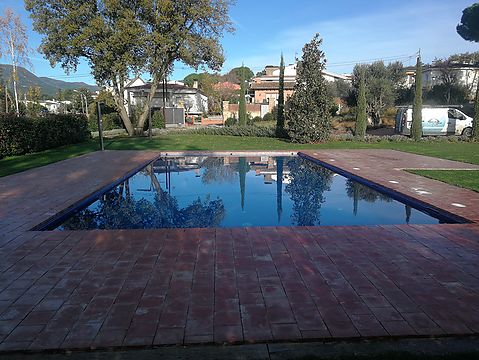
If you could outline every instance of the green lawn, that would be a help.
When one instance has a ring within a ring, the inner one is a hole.
[[[409,170],[409,172],[419,175],[437,180],[465,188],[471,189],[479,193],[479,170],[413,170]]]
[[[351,142],[331,142],[319,144],[295,144],[280,139],[206,135],[177,134],[156,137],[151,140],[147,138],[117,138],[110,140],[105,140],[106,149],[115,150],[156,150],[160,151],[175,150],[291,150],[318,149],[341,149],[356,148],[379,149],[392,149],[447,159],[479,164],[479,143],[448,143],[444,142],[438,143],[429,142],[413,143],[394,143],[386,141],[377,143]],[[0,176],[4,176],[29,169],[84,154],[98,149],[98,142],[93,140],[86,143],[63,147],[29,155],[11,157],[0,160]],[[430,177],[446,182],[479,191],[479,173],[475,171],[414,171],[414,173]]]
[[[89,142],[85,143],[61,147],[54,149],[47,150],[42,152],[19,156],[8,157],[0,160],[0,177],[5,176],[37,167],[46,165],[55,162],[74,157],[94,151],[98,148],[97,143]]]

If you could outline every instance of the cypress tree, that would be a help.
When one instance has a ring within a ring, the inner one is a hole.
[[[244,68],[244,64],[242,65],[241,76],[240,92],[239,107],[239,125],[242,126],[246,126],[246,107],[245,98],[246,92],[245,85]]]
[[[479,83],[477,86],[475,100],[474,112],[474,116],[472,126],[473,127],[472,132],[473,139],[476,141],[479,141]]]
[[[293,142],[307,143],[327,140],[329,138],[331,129],[331,116],[330,112],[332,99],[328,91],[327,85],[322,73],[325,68],[326,59],[324,53],[320,49],[322,40],[317,33],[312,40],[303,47],[303,54],[302,59],[298,64],[296,84],[294,88],[295,92],[291,97],[289,101],[289,106],[286,112],[286,117],[288,121],[288,134]]]
[[[417,59],[416,71],[415,82],[415,95],[412,113],[411,136],[415,141],[419,141],[422,136],[422,68],[420,54]]]
[[[277,110],[277,114],[276,135],[278,137],[284,137],[284,63],[283,54],[281,54],[280,66],[279,83],[279,90]]]
[[[360,79],[358,95],[357,102],[357,111],[355,127],[355,136],[358,138],[364,138],[366,133],[367,123],[366,103],[365,84],[365,72],[363,68],[360,73]]]

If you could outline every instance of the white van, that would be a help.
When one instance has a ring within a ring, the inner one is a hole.
[[[423,107],[422,112],[422,125],[423,135],[431,135],[435,136],[440,135],[457,135],[472,136],[472,118],[466,115],[461,111],[456,108],[448,107]],[[395,129],[398,134],[410,135],[410,131],[412,120],[412,107],[400,107],[397,112]]]

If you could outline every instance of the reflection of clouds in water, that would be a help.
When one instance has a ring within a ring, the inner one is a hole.
[[[364,185],[354,182],[302,157],[232,156],[228,157],[180,157],[167,159],[175,171],[168,178],[164,160],[144,169],[74,217],[65,222],[64,227],[71,229],[120,228],[208,227],[287,226],[398,224],[411,221],[415,223],[434,223],[435,219],[408,207]],[[170,187],[166,188],[167,178],[171,179]],[[349,210],[352,203],[353,215]]]

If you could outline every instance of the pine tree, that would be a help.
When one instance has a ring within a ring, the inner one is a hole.
[[[284,137],[284,63],[283,54],[281,54],[280,66],[279,83],[279,90],[277,110],[277,114],[276,135],[278,137]]]
[[[367,123],[366,101],[365,86],[365,72],[361,71],[360,75],[360,79],[358,95],[357,102],[357,111],[355,129],[355,136],[358,138],[364,138],[366,133]]]
[[[317,33],[312,40],[303,47],[303,55],[301,60],[298,65],[296,82],[293,94],[289,101],[289,108],[286,113],[286,118],[288,121],[288,134],[292,141],[304,143],[322,141],[328,139],[331,131],[331,116],[330,111],[332,100],[328,92],[326,82],[322,74],[326,62],[324,53],[320,49],[322,40]]]
[[[422,136],[422,68],[420,54],[417,59],[416,71],[415,80],[415,95],[412,113],[411,136],[415,141],[419,141]]]
[[[242,126],[246,126],[247,118],[246,111],[245,94],[246,96],[245,85],[244,68],[244,64],[242,67],[241,78],[240,90],[239,109],[239,125]]]

